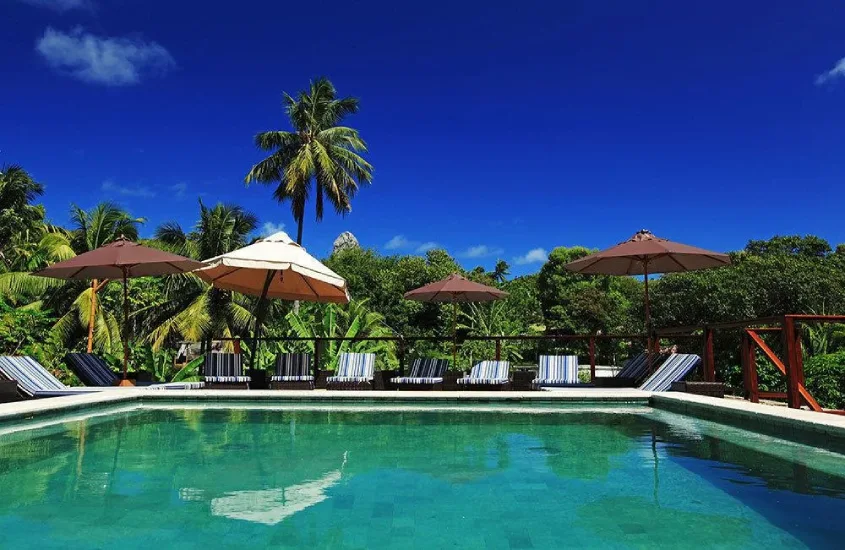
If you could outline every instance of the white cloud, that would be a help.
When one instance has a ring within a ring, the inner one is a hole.
[[[424,253],[434,249],[443,248],[437,243],[432,241],[428,241],[421,244],[416,248],[416,253]]]
[[[521,265],[533,263],[544,263],[548,258],[548,252],[542,248],[535,248],[528,251],[525,255],[514,258],[515,263]]]
[[[156,192],[147,186],[124,186],[117,184],[111,180],[106,180],[101,184],[101,189],[103,192],[125,196],[144,198],[152,198],[156,196]]]
[[[173,194],[174,197],[179,198],[183,198],[186,194],[187,189],[188,185],[184,182],[179,182],[170,186],[169,189]]]
[[[395,250],[409,247],[413,244],[402,235],[396,235],[387,242],[383,247],[387,250]]]
[[[266,237],[274,234],[280,232],[284,231],[285,225],[284,223],[278,223],[278,224],[271,222],[266,222],[262,225],[261,234],[262,237]]]
[[[501,254],[503,250],[497,247],[491,247],[487,245],[476,245],[478,246],[473,246],[463,251],[458,253],[458,256],[468,258],[481,258]]]
[[[33,6],[47,8],[59,12],[64,12],[76,9],[83,10],[92,10],[94,6],[93,2],[89,0],[19,0],[22,2]]]
[[[817,76],[815,81],[816,85],[822,85],[828,82],[836,79],[845,77],[845,58],[842,58],[835,64],[833,68]]]
[[[142,77],[154,74],[162,74],[175,67],[175,60],[165,48],[156,42],[147,42],[138,38],[118,37],[100,37],[89,33],[78,27],[67,33],[48,27],[43,36],[36,42],[36,49],[54,69],[86,82],[114,86],[138,84]]]

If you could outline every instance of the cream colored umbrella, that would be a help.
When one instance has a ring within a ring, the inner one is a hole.
[[[267,298],[302,301],[337,303],[349,303],[349,297],[345,280],[320,262],[283,232],[279,232],[245,247],[204,261],[207,266],[194,273],[215,287],[260,297],[256,313],[256,324],[253,348],[253,359],[255,355],[255,346],[264,317]]]
[[[204,261],[207,266],[194,273],[217,288],[235,291],[245,294],[277,299],[340,303],[348,303],[349,299],[345,280],[308,253],[304,248],[297,244],[284,232],[279,232],[245,247]]]

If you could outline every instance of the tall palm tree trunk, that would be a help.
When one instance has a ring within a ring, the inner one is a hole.
[[[301,216],[297,221],[298,226],[297,233],[297,237],[296,241],[300,246],[302,245],[303,231],[303,221],[304,216]]]

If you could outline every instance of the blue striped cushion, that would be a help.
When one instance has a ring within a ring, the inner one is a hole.
[[[332,377],[328,377],[326,382],[334,383],[357,382],[370,382],[373,380],[373,376],[365,377],[367,376],[336,376]]]
[[[0,372],[7,379],[17,381],[20,389],[23,393],[31,397],[38,391],[67,389],[67,387],[57,379],[35,360],[27,356],[0,356]]]
[[[271,377],[271,381],[277,382],[280,381],[314,381],[314,377],[310,375],[295,376],[283,376],[275,375]]]
[[[697,355],[691,354],[672,354],[640,387],[641,390],[648,391],[667,391],[673,382],[680,381],[701,362],[701,358]]]
[[[161,390],[178,390],[201,389],[205,387],[205,382],[198,381],[196,382],[175,382],[158,384],[154,384],[146,387],[146,389]]]
[[[470,380],[477,379],[501,381],[508,381],[509,377],[509,361],[482,361],[474,366],[471,370],[469,377],[465,377],[458,380],[459,384],[463,380]],[[486,383],[484,382],[462,382],[465,383]]]
[[[217,383],[249,383],[252,379],[248,376],[205,376],[204,379],[206,382]]]
[[[213,352],[206,354],[203,372],[205,381],[222,383],[227,382],[247,382],[251,381],[250,377],[243,375],[242,362],[242,354]]]
[[[101,358],[93,354],[81,353],[71,353],[66,356],[66,362],[68,366],[81,381],[87,386],[103,387],[108,386],[113,386],[118,382],[119,378]]]
[[[390,382],[397,384],[435,384],[443,382],[443,377],[412,377],[400,377],[392,378]]]
[[[623,378],[638,378],[644,373],[647,366],[647,358],[648,354],[646,352],[642,352],[634,357],[630,358],[623,366],[621,370],[616,375],[616,377]]]
[[[478,385],[487,384],[502,384],[507,383],[510,379],[490,378],[473,378],[465,377],[457,380],[458,384]]]
[[[538,374],[533,383],[536,384],[574,384],[578,383],[578,357],[573,355],[561,356],[552,356],[542,355],[539,359],[539,365]]]
[[[343,381],[336,379],[345,378],[359,378],[372,380],[374,376],[375,354],[371,353],[343,353],[339,358],[336,376],[328,378],[329,381]]]
[[[276,377],[309,376],[312,363],[312,356],[308,353],[285,353],[277,356],[275,366],[275,375],[273,381]]]

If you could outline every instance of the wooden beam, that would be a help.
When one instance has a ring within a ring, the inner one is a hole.
[[[788,370],[784,364],[756,332],[750,329],[746,332],[752,340],[783,375],[787,376],[787,386],[789,391],[790,385]],[[796,377],[793,387],[797,390],[796,394],[812,409],[817,412],[821,412],[822,409],[803,384],[799,384]],[[792,407],[793,402],[789,403],[792,408],[800,408],[800,399],[796,406]],[[785,327],[784,334],[788,334],[789,329]]]

